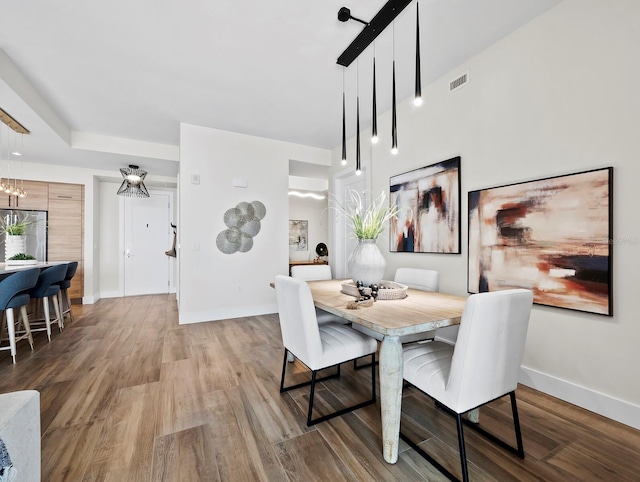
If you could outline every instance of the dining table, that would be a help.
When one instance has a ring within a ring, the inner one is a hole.
[[[399,299],[378,299],[370,306],[354,309],[348,308],[356,298],[342,292],[342,283],[350,280],[334,280],[308,281],[315,306],[354,323],[368,328],[383,335],[379,358],[379,369],[383,454],[385,461],[392,464],[397,462],[398,455],[403,379],[403,351],[399,336],[429,331],[439,328],[459,324],[463,313],[466,297],[436,292],[431,292],[407,288],[406,297]]]

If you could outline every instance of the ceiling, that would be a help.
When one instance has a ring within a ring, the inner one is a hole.
[[[25,161],[114,170],[133,162],[156,175],[174,176],[178,170],[179,123],[188,123],[328,149],[340,144],[342,69],[335,60],[363,28],[358,22],[340,23],[336,15],[345,0],[228,0],[179,2],[163,0],[112,0],[104,2],[34,0],[2,3],[0,25],[0,106],[32,132],[24,141]],[[422,79],[426,85],[551,7],[561,0],[423,0],[420,4]],[[395,52],[399,100],[410,96],[413,90],[415,30],[415,1],[395,19]],[[390,109],[392,29],[388,27],[376,40],[378,113]],[[344,72],[349,113],[354,112],[357,76],[361,98],[370,100],[372,47]],[[383,0],[351,0],[346,5],[355,17],[370,20],[384,4]],[[369,102],[361,102],[361,125],[368,128],[371,118]],[[347,135],[354,136],[355,126],[348,125]]]

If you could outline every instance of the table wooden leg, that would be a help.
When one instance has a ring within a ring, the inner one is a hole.
[[[382,424],[383,454],[385,461],[389,463],[396,463],[398,456],[399,437],[403,378],[403,356],[402,347],[398,336],[385,336],[382,342],[379,367],[380,379],[381,418]]]
[[[478,424],[480,415],[479,408],[477,408],[467,412],[467,418],[470,422]]]

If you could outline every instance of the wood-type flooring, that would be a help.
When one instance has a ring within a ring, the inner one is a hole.
[[[74,306],[75,322],[68,322],[62,334],[55,329],[50,344],[43,333],[36,334],[33,353],[25,341],[19,343],[17,362],[14,366],[7,351],[0,352],[0,392],[36,388],[41,394],[42,476],[43,482],[74,481],[432,481],[446,480],[437,470],[401,441],[398,464],[387,464],[382,457],[379,403],[309,428],[305,424],[309,389],[303,388],[282,394],[278,393],[283,353],[277,314],[178,326],[175,297],[171,294],[99,300],[95,305]],[[523,461],[466,429],[465,433],[471,481],[640,481],[640,432],[523,386],[517,392],[526,457]],[[441,460],[452,472],[459,473],[455,421],[413,388],[407,388],[403,400],[403,430]],[[340,379],[324,382],[317,391],[317,413],[367,398],[371,371],[354,369],[346,363]],[[514,439],[508,397],[481,409],[481,423],[510,441]],[[308,375],[298,362],[287,367],[293,371],[287,383],[300,381]]]

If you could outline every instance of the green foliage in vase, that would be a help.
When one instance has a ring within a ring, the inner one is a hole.
[[[365,208],[365,201],[360,193],[349,188],[347,198],[342,204],[336,201],[331,202],[331,207],[340,213],[347,221],[350,225],[353,237],[360,239],[377,239],[385,230],[390,219],[396,216],[398,212],[398,207],[394,205],[390,205],[384,191],[367,206]]]
[[[15,255],[10,257],[9,260],[34,260],[37,259],[33,256],[28,254],[23,253],[19,253]]]
[[[0,232],[9,235],[24,235],[28,226],[33,225],[38,223],[38,220],[33,220],[31,216],[28,213],[23,219],[19,220],[14,215],[13,220],[10,214],[0,219]]]

